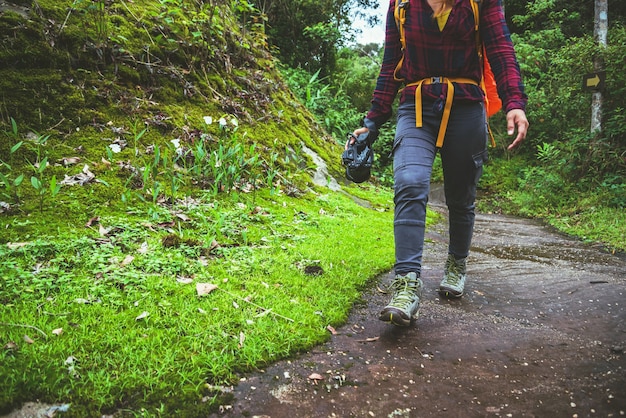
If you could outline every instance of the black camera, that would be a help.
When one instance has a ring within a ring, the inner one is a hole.
[[[378,132],[374,124],[366,118],[365,125],[370,130],[356,137],[352,134],[348,134],[348,141],[354,139],[354,142],[348,145],[348,148],[343,151],[342,156],[342,162],[346,169],[346,178],[355,183],[361,183],[367,181],[370,177],[372,165],[374,161],[374,154],[372,145],[378,136]]]

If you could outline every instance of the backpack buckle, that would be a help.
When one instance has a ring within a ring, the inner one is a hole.
[[[440,76],[436,77],[431,77],[430,82],[430,84],[436,84],[443,83],[444,81],[444,77]]]

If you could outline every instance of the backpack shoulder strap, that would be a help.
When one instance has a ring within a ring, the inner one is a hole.
[[[406,20],[406,12],[409,6],[409,0],[396,0],[394,11],[394,15],[397,27],[399,32],[402,51],[403,52],[402,56],[397,65],[394,71],[394,79],[398,81],[403,81],[403,79],[397,77],[397,73],[403,65],[404,57],[404,53],[406,46],[406,41],[404,27]]]
[[[480,22],[480,11],[482,3],[481,0],[470,0],[471,6],[473,11],[475,23],[475,31],[477,50],[480,58],[482,58],[482,44],[480,36],[479,28]]]

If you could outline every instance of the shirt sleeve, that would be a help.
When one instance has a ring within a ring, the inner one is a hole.
[[[481,18],[480,29],[487,56],[496,80],[498,93],[503,103],[503,108],[505,112],[515,109],[525,110],[527,100],[519,66],[510,34],[505,18],[501,0],[482,0]]]
[[[371,103],[371,107],[366,117],[374,122],[378,128],[387,121],[392,116],[392,106],[402,82],[394,79],[394,72],[402,56],[402,51],[399,32],[396,24],[394,15],[395,5],[395,0],[391,0],[387,14],[386,23],[385,38],[383,60]]]

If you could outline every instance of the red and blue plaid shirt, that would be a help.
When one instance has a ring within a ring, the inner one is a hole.
[[[456,0],[444,28],[441,32],[427,0],[411,0],[406,11],[405,36],[407,45],[402,66],[396,75],[405,82],[394,80],[394,71],[403,54],[399,33],[394,16],[395,0],[391,0],[386,20],[385,48],[382,65],[373,96],[372,105],[367,117],[379,126],[389,119],[392,113],[392,104],[402,85],[428,78],[441,76],[469,78],[481,82],[481,67],[477,52],[474,16],[470,0]],[[501,0],[481,0],[481,19],[479,27],[481,37],[496,80],[498,91],[505,112],[515,109],[525,109],[527,99],[514,49],[505,19]],[[454,96],[455,101],[483,101],[484,95],[480,86],[455,83]],[[422,86],[423,97],[432,99],[445,98],[448,87],[444,84],[431,84]],[[415,99],[415,85],[401,90],[400,103]]]

